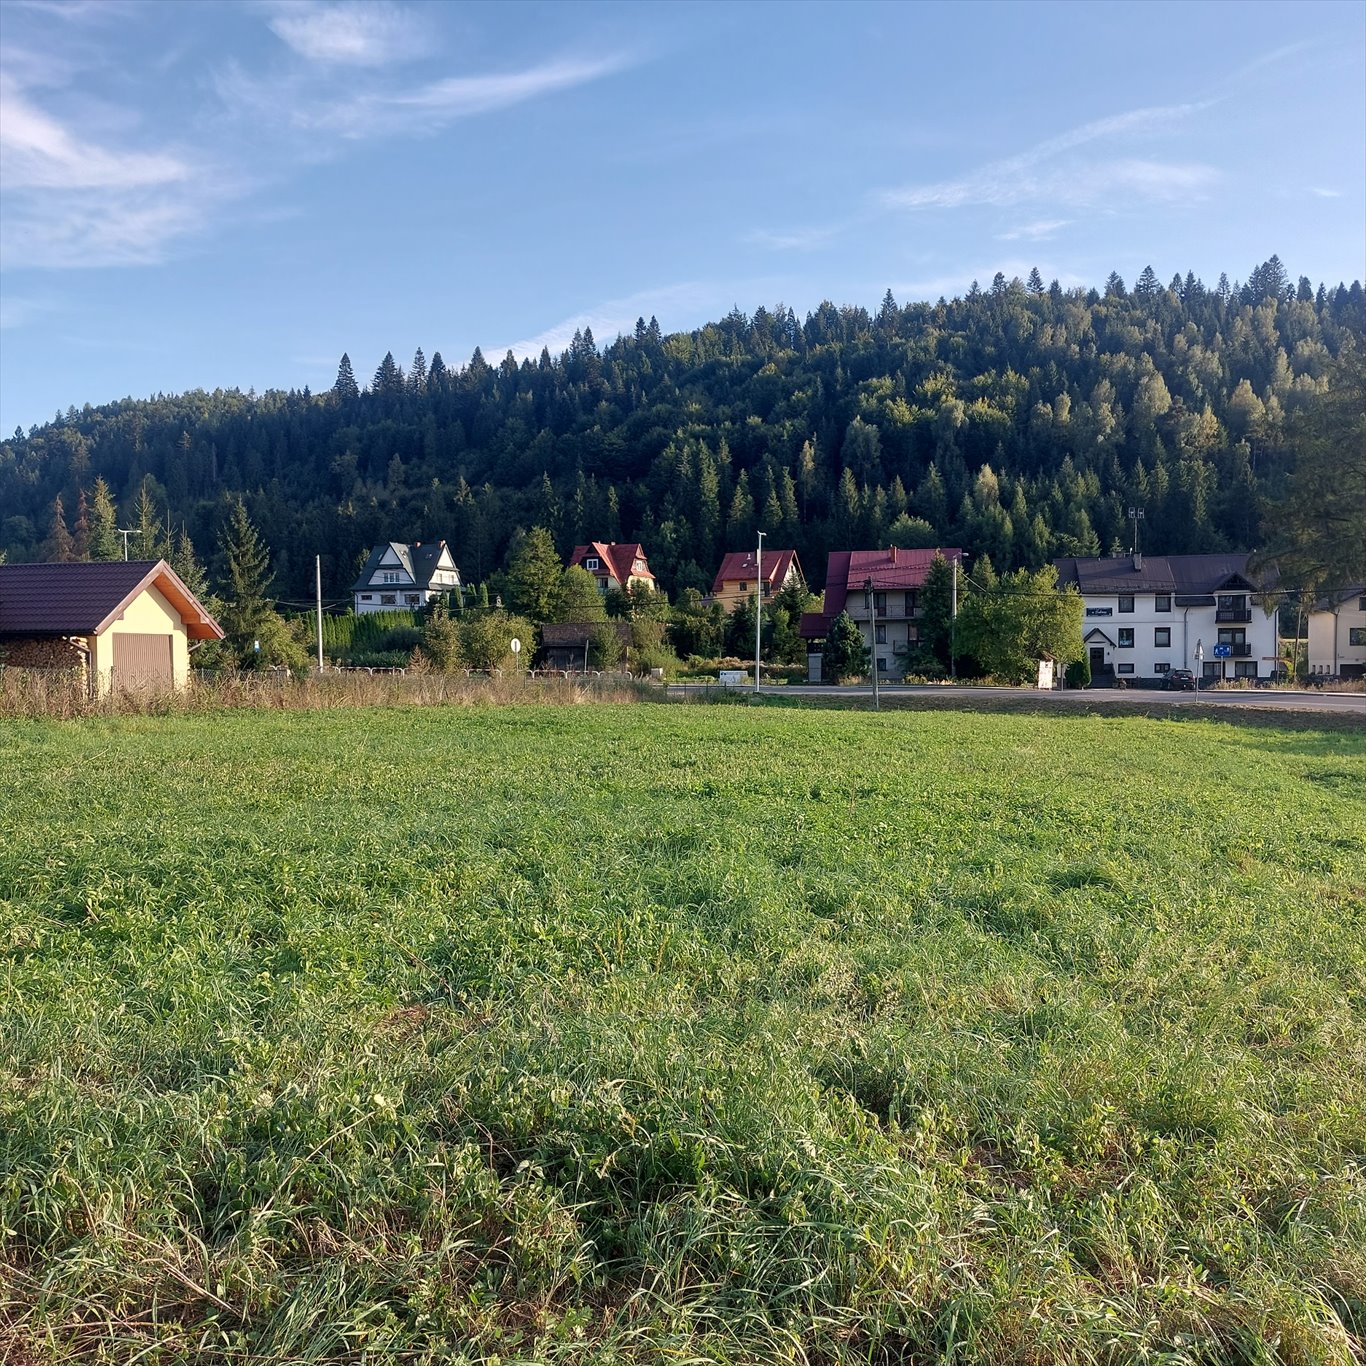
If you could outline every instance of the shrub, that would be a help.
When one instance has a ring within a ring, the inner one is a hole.
[[[1084,689],[1089,687],[1092,682],[1089,656],[1085,654],[1067,665],[1064,676],[1067,687],[1075,689]]]

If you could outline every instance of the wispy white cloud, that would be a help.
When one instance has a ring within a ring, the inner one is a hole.
[[[1330,188],[1316,186],[1312,186],[1309,191],[1314,195],[1321,198],[1333,199],[1342,197],[1342,192],[1338,190]]]
[[[559,322],[536,335],[490,350],[489,355],[495,358],[510,350],[518,357],[536,357],[543,348],[556,355],[568,347],[575,333],[590,328],[598,345],[609,342],[620,334],[632,331],[638,318],[662,313],[695,315],[701,311],[716,307],[727,291],[719,285],[700,282],[686,282],[638,292],[626,297],[607,301]]]
[[[1214,168],[1196,163],[1173,163],[1109,155],[1072,155],[1090,147],[1174,128],[1209,106],[1210,101],[1139,109],[1081,125],[1010,158],[995,161],[959,177],[887,190],[879,197],[886,207],[917,210],[950,209],[972,206],[1008,207],[1034,202],[1070,207],[1089,207],[1122,196],[1174,201],[1200,194],[1219,177]]]
[[[1058,231],[1070,224],[1070,219],[1045,219],[1022,224],[997,236],[997,240],[1006,241],[1026,240],[1033,241],[1049,240],[1056,235]]]
[[[812,251],[827,245],[837,238],[843,229],[842,224],[824,227],[797,228],[785,231],[755,230],[747,234],[743,239],[747,244],[780,251]]]
[[[977,269],[964,269],[916,279],[896,282],[890,286],[897,299],[931,299],[960,296],[966,293],[975,279],[983,289],[987,289],[995,274],[1000,273],[1007,279],[1026,279],[1035,265],[1018,257],[984,263]],[[1045,281],[1057,280],[1066,289],[1089,283],[1087,279],[1070,271],[1054,269],[1041,262],[1036,265]]]
[[[90,189],[127,189],[166,184],[186,179],[190,171],[183,160],[167,153],[118,150],[82,139],[27,99],[12,76],[0,72],[0,174],[7,191],[33,189],[83,190]]]
[[[204,168],[174,149],[127,146],[81,132],[41,107],[9,72],[0,72],[0,174],[8,200],[0,228],[0,257],[6,267],[79,267],[146,263],[161,260],[169,243],[202,225],[208,204],[222,195],[227,182],[212,183]]]
[[[269,26],[276,35],[302,57],[314,62],[352,66],[381,66],[422,56],[426,35],[414,12],[379,0],[351,0],[344,4],[328,4],[310,0],[294,0],[274,6]]]

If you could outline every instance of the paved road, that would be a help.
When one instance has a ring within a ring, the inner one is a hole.
[[[1188,692],[1128,689],[1114,689],[1041,691],[1037,689],[930,685],[885,685],[879,690],[884,699],[923,697],[945,700],[986,700],[1019,699],[1061,705],[1113,706],[1210,705],[1285,710],[1325,711],[1359,716],[1366,725],[1366,694],[1324,692],[1317,690],[1219,690]],[[824,698],[839,697],[872,699],[867,686],[783,685],[762,687],[764,695]],[[714,685],[674,684],[668,689],[673,695]]]

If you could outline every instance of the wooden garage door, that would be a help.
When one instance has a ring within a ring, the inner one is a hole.
[[[138,634],[131,633],[113,635],[113,687],[119,691],[170,690],[173,686],[172,636],[162,634]]]

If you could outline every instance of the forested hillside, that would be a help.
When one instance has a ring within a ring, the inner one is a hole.
[[[80,509],[101,475],[121,504],[123,526],[144,487],[160,517],[210,552],[230,498],[239,493],[271,549],[279,592],[298,598],[311,593],[314,553],[322,553],[327,594],[343,594],[365,549],[377,540],[448,538],[468,582],[500,569],[517,528],[548,526],[562,552],[582,539],[641,539],[666,591],[709,586],[719,555],[767,530],[771,546],[794,545],[818,587],[827,548],[954,543],[990,556],[998,569],[1039,565],[1052,555],[1099,553],[1128,545],[1127,507],[1144,507],[1143,547],[1157,553],[1258,547],[1266,534],[1260,500],[1276,497],[1294,463],[1286,422],[1320,401],[1336,354],[1366,333],[1363,288],[1292,283],[1274,256],[1242,285],[1207,287],[1189,274],[1163,286],[1149,268],[1131,289],[1113,274],[1101,293],[1001,278],[952,302],[898,304],[889,293],[877,313],[825,303],[801,321],[787,308],[737,312],[693,332],[664,335],[653,319],[601,349],[586,331],[561,356],[491,364],[478,352],[461,368],[418,352],[406,372],[387,354],[368,385],[359,385],[345,356],[331,391],[197,392],[76,408],[0,446],[0,547],[14,560],[81,553]]]

